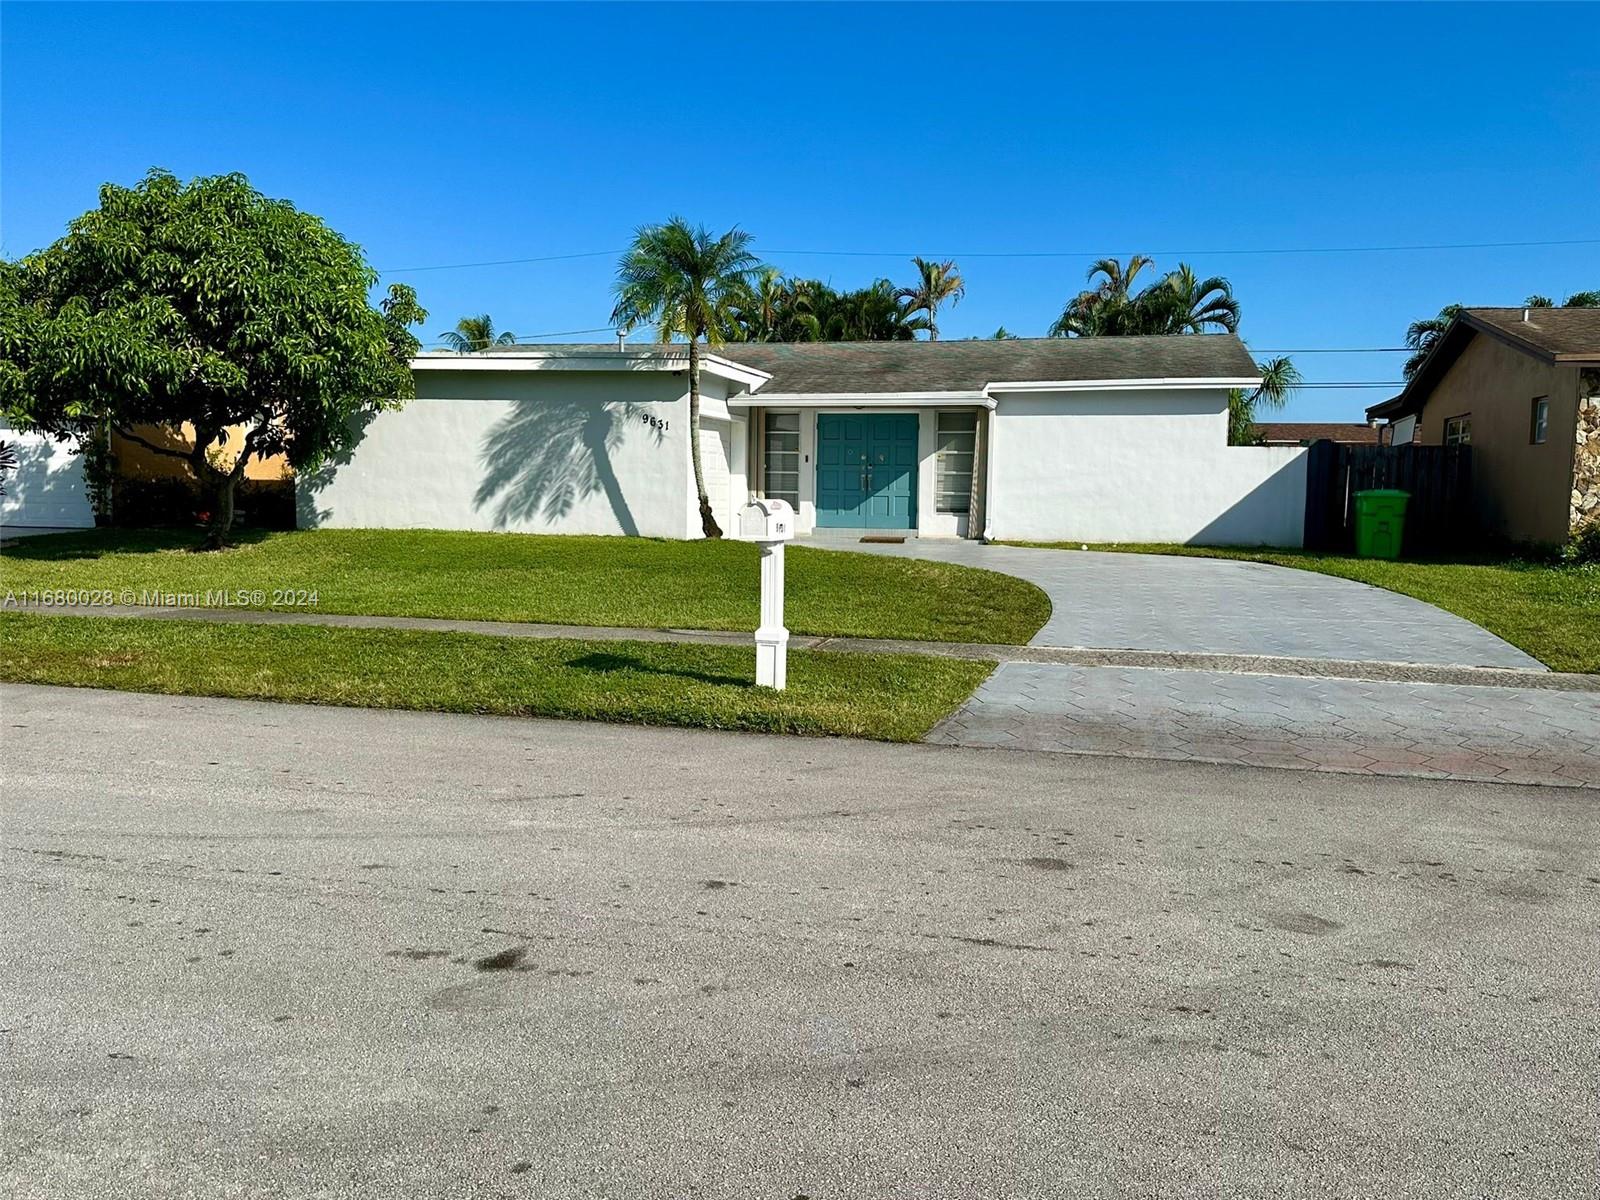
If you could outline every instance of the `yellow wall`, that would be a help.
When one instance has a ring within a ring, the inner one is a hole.
[[[193,478],[187,462],[157,453],[114,433],[112,437],[112,451],[117,463],[117,473],[125,478],[147,480]],[[146,440],[186,452],[193,444],[194,433],[192,425],[184,424],[181,439],[164,428],[153,426],[135,426],[135,432]],[[255,458],[246,466],[245,477],[254,480],[276,480],[288,477],[289,469],[283,455],[266,458]],[[231,462],[243,444],[244,427],[236,426],[227,429],[227,439],[222,451],[224,462]]]
[[[1418,419],[1415,442],[1441,445],[1448,418],[1471,414],[1473,488],[1479,519],[1485,531],[1516,541],[1560,543],[1568,537],[1576,421],[1578,368],[1547,364],[1487,334],[1478,333],[1434,389]],[[1543,444],[1530,443],[1532,400],[1540,395],[1549,397],[1548,436]]]

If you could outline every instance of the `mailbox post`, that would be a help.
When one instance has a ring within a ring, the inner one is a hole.
[[[794,537],[794,513],[787,501],[759,498],[740,511],[739,537],[743,540],[755,541],[760,549],[760,624],[755,632],[757,685],[782,690],[786,687],[786,657],[788,632],[783,622],[784,544]]]

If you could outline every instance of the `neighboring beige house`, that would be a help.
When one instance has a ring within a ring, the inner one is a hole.
[[[1562,543],[1585,522],[1600,519],[1600,308],[1471,308],[1460,311],[1401,394],[1366,411],[1369,418],[1388,421],[1393,444],[1472,445],[1473,496],[1483,530],[1517,542]]]
[[[113,431],[111,445],[119,474],[125,478],[139,480],[194,479],[193,470],[181,459],[157,453]],[[142,438],[183,453],[191,451],[195,435],[192,425],[185,423],[177,434],[163,426],[145,425],[136,427],[135,432]],[[254,459],[246,465],[245,477],[252,480],[280,480],[290,477],[287,462],[282,455]],[[216,454],[223,463],[231,463],[243,445],[245,426],[231,426],[226,431],[226,441]]]

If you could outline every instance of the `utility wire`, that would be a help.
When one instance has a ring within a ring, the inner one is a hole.
[[[512,346],[521,344],[524,339],[528,340],[542,338],[568,336],[590,333],[614,332],[615,327],[610,325],[583,329],[579,329],[520,335],[514,335],[520,340]],[[429,348],[453,348],[450,343],[442,341],[436,341],[422,344]]]
[[[416,272],[465,269],[484,267],[527,264],[610,256],[617,255],[623,252],[607,250],[512,259],[449,264],[439,264],[398,268],[379,269],[381,274],[412,273]]]
[[[1110,252],[1066,251],[1026,251],[942,253],[931,256],[925,253],[921,257],[952,258],[1118,258],[1137,253],[1151,257],[1340,254],[1546,247],[1585,245],[1600,245],[1600,238],[1466,243],[1408,244],[1360,246],[1288,247],[1216,249],[1150,250]],[[774,249],[770,254],[811,255],[851,257],[914,257],[911,253],[899,252]]]
[[[1356,246],[1289,247],[1137,251],[1155,257],[1387,253],[1600,245],[1600,238]],[[595,251],[508,259],[381,269],[381,274],[393,274],[530,264],[621,255],[622,250],[599,250]],[[924,251],[922,257],[957,259],[994,258],[1081,258],[1090,259],[1127,256],[1132,251],[1024,251],[941,253],[931,254]],[[915,256],[911,252],[796,249],[774,249],[766,252],[775,255],[886,258],[907,258]]]

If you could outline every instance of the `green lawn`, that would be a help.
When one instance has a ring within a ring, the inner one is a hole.
[[[225,589],[308,589],[317,592],[317,608],[326,612],[667,628],[754,629],[758,614],[757,550],[748,543],[422,531],[339,530],[242,535],[242,545],[214,555],[190,552],[198,537],[193,531],[98,531],[18,540],[0,556],[0,593],[69,588],[189,593]],[[787,552],[786,623],[795,633],[1015,644],[1026,643],[1049,617],[1049,600],[1038,588],[1012,577],[946,564],[790,546]]]
[[[995,664],[924,656],[790,652],[788,689],[781,693],[754,687],[754,647],[526,639],[401,631],[0,614],[0,680],[150,692],[418,710],[550,717],[914,741],[968,697]]]
[[[1241,559],[1321,572],[1363,582],[1420,599],[1468,619],[1522,649],[1556,671],[1600,672],[1600,565],[1571,565],[1515,559],[1472,561],[1390,561],[1298,551],[1145,544],[1101,544],[1088,547],[1093,550]],[[1048,549],[1078,550],[1080,544],[1044,544]]]

